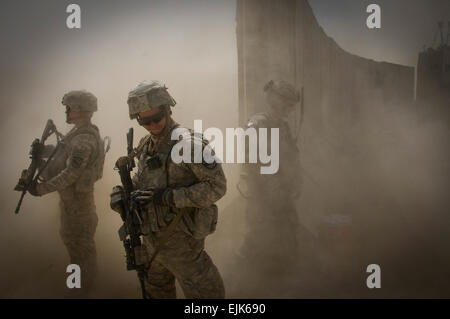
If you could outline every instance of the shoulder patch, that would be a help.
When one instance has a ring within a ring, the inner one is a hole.
[[[77,169],[80,168],[83,162],[83,157],[77,154],[74,154],[71,160],[71,164],[73,168]]]

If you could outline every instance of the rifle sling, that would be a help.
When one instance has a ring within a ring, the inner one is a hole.
[[[177,215],[175,217],[171,222],[160,239],[155,246],[155,251],[152,256],[148,264],[147,272],[149,268],[150,269],[152,263],[160,251],[161,249],[167,241],[172,233],[173,233],[177,225],[181,219],[183,214],[184,209],[178,209]]]
[[[132,152],[127,156],[129,161],[131,161],[137,156],[141,153],[144,147],[150,139],[151,137],[150,133],[149,135],[145,136],[144,138],[138,146],[132,150]]]

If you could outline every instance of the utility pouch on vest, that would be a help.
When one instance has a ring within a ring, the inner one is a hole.
[[[194,238],[198,239],[202,239],[211,234],[215,232],[218,219],[218,209],[216,205],[212,205],[208,207],[196,209],[194,216],[194,226],[192,230],[192,234]]]
[[[93,159],[83,171],[83,172],[75,184],[75,191],[82,192],[93,191],[95,182],[102,178],[103,174],[103,170],[105,159],[105,153],[104,140],[100,139],[99,135],[89,132],[82,132],[85,133],[90,134],[97,139],[97,148],[95,152]]]
[[[158,155],[153,155],[155,156],[152,156],[148,159],[147,159],[146,163],[148,168],[152,170],[153,169],[157,169],[163,166],[161,160]]]

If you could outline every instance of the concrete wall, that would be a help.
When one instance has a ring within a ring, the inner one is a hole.
[[[314,203],[303,203],[305,212],[312,206],[317,213],[318,202],[327,201],[325,205],[337,210],[345,210],[347,199],[355,196],[354,192],[367,182],[368,178],[358,180],[357,176],[370,171],[371,143],[372,135],[379,134],[376,121],[372,113],[374,109],[388,113],[394,108],[411,104],[414,93],[414,68],[366,59],[346,52],[331,38],[326,35],[314,16],[311,8],[306,0],[237,0],[237,33],[240,125],[244,125],[251,114],[262,111],[266,108],[262,88],[269,79],[284,79],[293,83],[299,88],[304,88],[303,117],[300,133],[298,129],[301,113],[300,104],[290,122],[292,130],[298,134],[306,184],[303,193],[322,194]],[[380,116],[379,121],[385,120]]]
[[[414,68],[369,60],[350,54],[341,49],[335,41],[327,36],[317,22],[307,1],[303,0],[237,0],[237,32],[239,71],[240,120],[243,124],[248,115],[264,108],[262,85],[272,78],[281,78],[293,82],[299,87],[305,87],[305,106],[308,110],[305,115],[322,129],[335,121],[343,121],[351,123],[357,117],[358,111],[367,101],[374,102],[374,99],[384,103],[396,100],[407,100],[413,98]]]

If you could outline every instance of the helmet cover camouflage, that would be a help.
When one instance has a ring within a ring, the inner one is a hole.
[[[131,119],[137,118],[139,113],[164,105],[175,106],[176,102],[168,92],[166,86],[157,81],[151,81],[150,83],[146,82],[140,83],[136,88],[129,92],[127,103],[129,107],[129,115]]]
[[[71,110],[76,111],[93,112],[97,111],[97,98],[91,93],[85,90],[75,90],[67,93],[63,96],[62,100],[62,104],[69,107]]]
[[[271,80],[264,87],[264,91],[266,92],[266,96],[268,100],[270,105],[277,107],[287,107],[292,106],[299,102],[300,98],[299,92],[294,86],[287,82],[282,80],[277,81]]]

